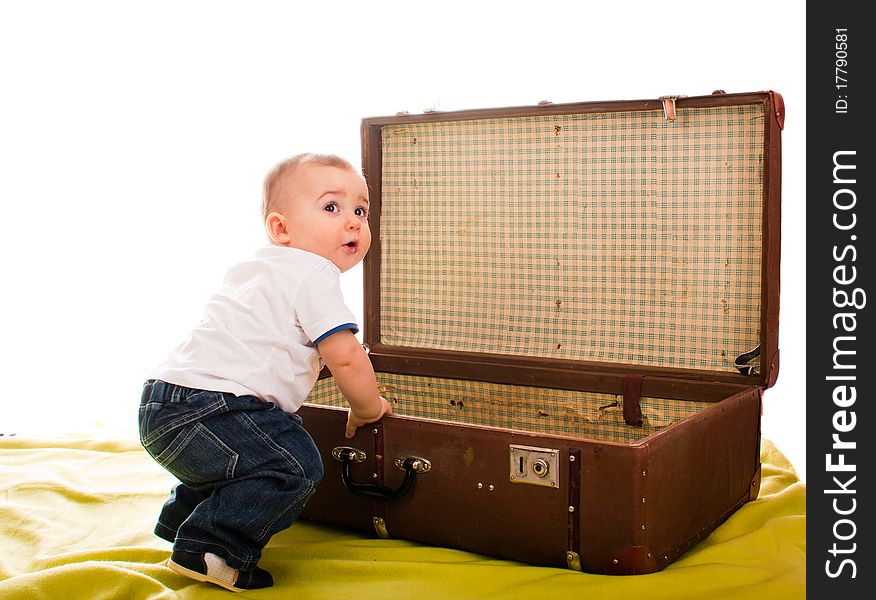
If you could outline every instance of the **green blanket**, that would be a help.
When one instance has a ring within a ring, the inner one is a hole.
[[[174,573],[164,565],[171,545],[151,534],[156,515],[175,481],[151,460],[135,440],[91,440],[81,437],[43,439],[0,435],[0,597],[5,600],[49,598],[216,598],[245,597],[311,599],[532,599],[597,598],[602,599],[659,598],[784,599],[805,597],[805,486],[797,478],[788,461],[767,439],[762,443],[763,482],[759,499],[744,506],[702,543],[661,572],[649,575],[618,577],[585,574],[562,569],[535,567],[455,550],[429,547],[402,540],[386,540],[302,521],[272,539],[260,564],[274,575],[275,587],[236,595],[215,586],[197,583]]]

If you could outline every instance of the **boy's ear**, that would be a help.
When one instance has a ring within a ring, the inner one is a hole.
[[[287,245],[291,239],[287,226],[285,216],[277,212],[271,212],[266,218],[265,223],[268,235],[272,243],[280,245]]]

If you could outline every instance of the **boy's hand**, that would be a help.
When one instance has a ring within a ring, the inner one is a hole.
[[[368,419],[363,419],[355,415],[352,409],[348,410],[348,417],[346,425],[345,436],[348,440],[354,437],[357,428],[363,425],[377,421],[386,414],[392,414],[392,408],[388,401],[381,397],[380,396],[381,408],[381,412],[375,417]]]

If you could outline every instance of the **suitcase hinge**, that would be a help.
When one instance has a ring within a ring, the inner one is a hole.
[[[570,550],[566,552],[567,566],[570,569],[578,571],[582,571],[581,560],[579,554],[576,552]]]
[[[676,99],[686,97],[682,95],[665,95],[658,98],[662,102],[664,115],[665,119],[669,122],[674,122],[676,119]]]

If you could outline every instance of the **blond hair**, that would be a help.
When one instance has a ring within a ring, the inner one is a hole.
[[[359,173],[350,162],[338,156],[329,154],[304,153],[296,155],[281,162],[272,168],[265,178],[263,187],[262,206],[262,215],[263,221],[272,212],[279,208],[290,192],[290,183],[295,172],[304,165],[312,165],[326,167],[334,167],[352,172]]]

